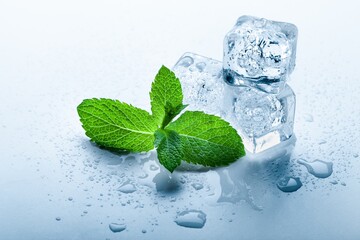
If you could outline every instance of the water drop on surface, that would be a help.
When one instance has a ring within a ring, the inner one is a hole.
[[[283,177],[277,182],[277,186],[281,191],[286,192],[292,192],[297,191],[300,187],[301,189],[302,184],[299,178],[297,177]]]
[[[150,170],[153,171],[155,171],[159,169],[159,167],[153,164],[150,165]]]
[[[302,165],[304,165],[307,169],[309,173],[318,178],[326,178],[328,177],[332,174],[333,170],[333,163],[331,162],[327,162],[320,160],[316,160],[312,162],[307,162],[307,161],[303,159],[299,159],[297,162]]]
[[[138,178],[143,179],[147,178],[149,175],[148,174],[144,172],[143,174],[142,172],[142,174],[138,176]]]
[[[109,223],[109,228],[111,231],[115,233],[124,231],[126,229],[126,225],[125,224],[111,223],[110,225]]]
[[[62,219],[60,217],[56,217],[55,219],[56,221],[60,221]]]
[[[135,192],[136,190],[136,188],[132,183],[126,182],[121,186],[117,189],[117,190],[123,193],[127,193],[126,194]]]
[[[338,183],[338,181],[334,180],[329,182],[332,184],[335,185],[339,184]]]
[[[203,185],[199,183],[194,183],[190,185],[196,190],[201,190],[203,187]]]
[[[190,228],[201,228],[205,225],[206,219],[206,215],[204,212],[196,210],[186,210],[188,211],[184,211],[178,214],[175,220],[175,223],[180,226]]]

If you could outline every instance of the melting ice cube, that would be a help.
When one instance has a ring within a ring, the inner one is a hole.
[[[288,76],[293,70],[295,66],[297,35],[297,29],[295,25],[289,23],[279,22],[248,16],[243,16],[238,19],[236,24],[225,37],[224,42],[224,54],[223,58],[224,78],[229,84],[236,85],[253,87],[265,92],[272,93],[278,93],[283,87]]]
[[[235,88],[233,92],[234,93],[233,110],[233,115],[227,119],[238,131],[243,138],[244,143],[248,146],[248,150],[253,153],[260,152],[290,138],[293,133],[293,129],[295,109],[295,95],[291,88],[286,84],[284,88],[278,95],[264,93],[252,88],[244,87]]]
[[[217,115],[230,122],[233,127],[236,128],[243,140],[247,150],[253,153],[260,152],[290,138],[293,133],[293,124],[295,108],[295,96],[291,88],[287,84],[279,94],[268,94],[258,90],[245,87],[236,87],[228,85],[222,77],[223,64],[219,61],[191,53],[185,53],[176,64],[173,69],[176,75],[181,80],[184,97],[184,102],[189,105],[188,110],[199,110],[211,114]],[[197,67],[201,63],[201,70]]]

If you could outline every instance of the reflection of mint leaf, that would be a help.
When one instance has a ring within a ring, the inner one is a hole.
[[[207,166],[216,166],[227,165],[245,155],[244,147],[241,139],[234,128],[233,128],[225,121],[218,117],[201,112],[195,111],[196,112],[187,111],[179,117],[176,121],[169,124],[165,129],[175,131],[180,135],[182,147],[184,155],[184,160],[190,162]]]
[[[173,72],[164,66],[162,66],[156,76],[152,86],[150,94],[151,104],[151,109],[154,117],[159,127],[164,127],[172,118],[169,121],[169,115],[167,114],[171,111],[175,112],[175,109],[182,105],[183,96],[180,82]],[[167,119],[164,123],[165,117]]]
[[[115,100],[105,99],[86,99],[77,108],[79,116],[87,135],[91,138],[91,140],[102,146],[127,150],[135,152],[148,151],[153,149],[154,133],[157,128],[156,123],[149,113],[143,110]]]
[[[158,158],[160,163],[167,169],[171,172],[173,172],[176,167],[179,166],[183,157],[183,152],[182,152],[180,136],[175,131],[158,129],[155,133],[155,144],[157,147]]]

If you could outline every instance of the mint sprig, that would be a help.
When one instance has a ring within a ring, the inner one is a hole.
[[[244,147],[242,143],[242,140],[234,128],[229,125],[229,123],[214,115],[209,115],[199,111],[188,111],[183,114],[175,121],[170,124],[164,129],[177,132],[181,138],[182,148],[184,155],[184,160],[192,163],[201,164],[207,166],[212,166],[227,165],[235,161],[240,157],[245,155]]]
[[[185,111],[178,119],[174,120],[187,106],[182,104],[183,96],[180,81],[170,69],[162,66],[155,78],[150,93],[152,116],[146,111],[116,100],[106,99],[86,99],[77,108],[83,128],[90,139],[99,145],[109,148],[125,150],[133,152],[140,152],[149,151],[156,147],[159,161],[165,168],[172,172],[181,164],[181,160],[206,166],[221,166],[230,164],[246,154],[241,139],[234,128],[221,118],[198,111]]]
[[[134,152],[140,152],[152,150],[154,147],[153,143],[155,139],[154,133],[157,129],[157,125],[151,115],[146,111],[116,100],[106,99],[94,99],[85,99],[77,108],[79,116],[88,137],[99,145],[107,147],[131,151]]]

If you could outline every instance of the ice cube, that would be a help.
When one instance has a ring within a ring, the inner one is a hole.
[[[191,53],[185,53],[178,61],[173,68],[173,70],[181,82],[184,98],[184,104],[189,104],[187,110],[200,110],[210,114],[222,116],[226,115],[225,107],[231,105],[231,103],[226,103],[224,97],[226,94],[226,90],[227,84],[223,81],[222,70],[222,63],[216,60]],[[232,101],[229,97],[228,100]]]
[[[223,59],[224,79],[231,85],[247,86],[255,88],[268,93],[277,93],[281,91],[284,86],[289,74],[294,70],[296,54],[297,34],[297,27],[291,23],[278,22],[250,16],[243,16],[238,19],[236,24],[225,37],[224,42],[224,52]]]
[[[246,87],[239,87],[226,84],[223,78],[223,64],[219,61],[192,53],[185,53],[174,66],[173,70],[181,82],[184,96],[184,103],[189,104],[188,110],[197,110],[216,115],[221,117],[228,121],[238,132],[242,138],[245,146],[248,151],[254,153],[260,152],[269,148],[291,137],[293,133],[293,125],[295,106],[295,95],[289,86],[285,85],[282,91],[278,94],[268,94],[258,90]]]
[[[295,108],[296,101],[294,92],[292,90],[286,83],[284,89],[278,94],[268,94],[249,87],[238,87],[233,89],[233,115],[225,119],[230,122],[232,126],[236,128],[241,136],[248,151],[255,153],[260,152],[276,145],[288,139],[293,135],[293,131]]]

